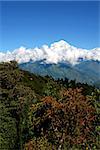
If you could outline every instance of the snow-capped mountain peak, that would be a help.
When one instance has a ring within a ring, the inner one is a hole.
[[[13,60],[15,60],[19,63],[22,63],[29,62],[31,59],[33,62],[41,60],[45,60],[45,63],[50,64],[48,63],[52,63],[56,64],[60,62],[67,62],[73,65],[77,64],[81,60],[96,60],[100,61],[100,48],[95,48],[91,50],[88,50],[75,47],[71,45],[65,41],[64,40],[60,40],[60,41],[54,43],[49,46],[48,45],[44,45],[40,48],[32,48],[28,49],[24,47],[20,47],[20,48],[13,50],[15,51],[9,52],[9,51],[5,53],[0,52],[0,62],[5,62]]]

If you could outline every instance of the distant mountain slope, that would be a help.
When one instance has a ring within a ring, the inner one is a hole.
[[[100,84],[99,80],[100,82],[100,61],[96,61],[90,60],[92,61],[84,61],[81,63],[77,65],[75,65],[75,69],[79,70],[82,74],[86,74],[84,75],[90,78],[88,79],[92,79],[91,80],[94,85],[98,82],[98,86]]]
[[[20,64],[19,66],[21,69],[29,71],[33,73],[38,74],[43,76],[48,75],[53,77],[57,79],[58,78],[64,78],[66,77],[71,80],[76,80],[78,82],[86,83],[90,84],[94,84],[98,82],[100,79],[100,62],[96,61],[85,61],[85,62],[83,61],[80,63],[74,66],[71,65],[67,63],[50,64],[47,64],[42,61],[38,61],[34,62],[30,61],[31,62]]]

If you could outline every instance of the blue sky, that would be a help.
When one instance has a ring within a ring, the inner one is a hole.
[[[0,19],[1,17],[0,24],[0,51],[12,50],[17,48],[21,46],[24,46],[28,48],[31,47],[39,46],[39,47],[44,44],[50,44],[56,41],[58,41],[62,39],[77,47],[79,47],[89,49],[100,46],[99,35],[99,2],[97,1],[77,1],[73,2],[63,1],[58,1],[60,2],[54,1],[49,2],[47,1],[36,2],[28,1],[25,2],[21,1],[13,1],[15,2],[7,1],[3,1],[1,2],[0,3]]]

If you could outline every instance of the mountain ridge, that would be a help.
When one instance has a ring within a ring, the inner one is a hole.
[[[100,48],[95,48],[90,50],[79,48],[76,47],[71,45],[65,41],[63,40],[59,40],[61,41],[55,42],[49,46],[48,45],[44,45],[40,48],[36,47],[37,48],[29,48],[21,47],[10,52],[9,51],[5,53],[0,52],[0,62],[5,62],[14,60],[18,62],[19,64],[22,63],[29,62],[31,59],[33,62],[41,60],[45,60],[45,63],[48,64],[52,63],[56,64],[60,62],[67,62],[73,65],[78,64],[80,61],[81,60],[85,61],[90,60],[100,61]]]
[[[51,76],[56,79],[59,78],[66,78],[66,77],[71,80],[75,80],[78,82],[86,83],[95,85],[95,82],[97,86],[97,84],[100,80],[100,48],[96,48],[89,50],[84,49],[75,47],[63,40],[59,40],[61,41],[55,42],[49,46],[48,45],[44,45],[40,48],[36,47],[37,48],[32,48],[28,49],[24,47],[21,47],[11,52],[3,53],[1,51],[0,56],[0,62],[6,62],[13,61],[17,61],[21,69],[26,70],[30,72],[44,76],[47,75]]]
[[[30,61],[32,62],[24,63],[20,64],[19,66],[21,69],[29,71],[29,72],[44,76],[48,75],[51,76],[56,79],[61,78],[68,78],[70,80],[76,80],[76,82],[87,83],[91,85],[95,85],[95,83],[96,83],[100,84],[98,82],[100,79],[100,62],[96,61],[88,61],[84,62],[84,61],[79,64],[78,64],[74,66],[70,64],[66,63],[50,64],[45,64],[47,63],[40,61],[34,62]]]

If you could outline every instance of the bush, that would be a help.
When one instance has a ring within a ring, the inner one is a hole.
[[[89,98],[83,95],[82,94],[82,89],[77,89],[79,88],[74,89],[68,88],[70,89],[65,89],[60,92],[61,96],[61,99],[57,100],[49,96],[47,96],[40,101],[39,103],[35,104],[32,105],[30,115],[30,122],[34,131],[34,133],[35,137],[40,138],[38,137],[44,136],[47,138],[48,142],[53,143],[51,144],[56,145],[57,148],[62,147],[64,147],[64,145],[72,147],[74,145],[90,145],[95,142],[95,138],[93,133],[95,128],[95,126],[93,126],[93,122],[95,121],[95,109],[93,105],[91,103]]]

